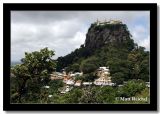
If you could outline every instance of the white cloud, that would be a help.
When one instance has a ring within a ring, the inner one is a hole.
[[[48,47],[53,50],[54,49],[56,53],[56,56],[53,58],[57,58],[59,56],[63,56],[69,53],[80,46],[80,45],[84,43],[85,38],[85,34],[87,29],[85,27],[84,29],[80,31],[79,26],[81,29],[81,25],[75,21],[71,20],[73,21],[65,21],[58,23],[54,23],[47,25],[41,25],[25,24],[27,23],[21,24],[13,24],[11,25],[12,29],[11,36],[12,34],[12,38],[11,43],[12,43],[11,48],[12,46],[11,50],[12,60],[18,61],[19,60],[24,56],[24,52],[30,52],[41,49],[41,48]]]
[[[149,35],[147,38],[142,40],[139,44],[141,46],[145,47],[147,49],[145,50],[150,50],[150,40]]]
[[[149,52],[150,48],[150,34],[148,28],[144,28],[146,27],[142,25],[140,25],[139,24],[134,26],[130,29],[130,31],[135,42],[136,44],[137,42],[139,46],[142,46],[146,48],[146,50],[148,50]]]
[[[17,61],[21,59],[24,55],[24,52],[29,51],[29,52],[37,50],[40,50],[41,48],[48,47],[55,50],[56,54],[55,58],[66,55],[77,48],[82,44],[84,44],[85,39],[86,37],[86,33],[91,23],[95,22],[98,18],[99,20],[110,19],[118,19],[124,21],[122,22],[128,25],[130,31],[133,36],[134,40],[140,45],[145,46],[148,50],[149,48],[149,27],[144,26],[143,24],[139,24],[135,23],[138,19],[142,17],[147,20],[146,24],[148,24],[149,20],[149,12],[140,12],[126,11],[128,12],[122,11],[84,11],[86,12],[78,11],[12,11],[11,14],[11,60],[13,61]]]

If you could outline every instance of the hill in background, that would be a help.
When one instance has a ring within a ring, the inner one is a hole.
[[[132,36],[129,31],[126,24],[124,24],[121,22],[116,20],[112,20],[110,21],[102,22],[98,21],[94,23],[92,23],[86,35],[86,38],[85,43],[80,46],[80,48],[74,50],[74,51],[67,55],[63,57],[59,57],[57,60],[57,71],[61,71],[64,67],[67,72],[71,71],[75,72],[82,71],[84,72],[84,76],[90,77],[93,76],[94,72],[98,67],[103,66],[109,66],[113,82],[115,82],[118,84],[124,83],[122,82],[125,81],[132,79],[141,79],[145,81],[149,81],[149,53],[147,50],[146,52],[144,47],[138,46],[138,44],[134,43]]]

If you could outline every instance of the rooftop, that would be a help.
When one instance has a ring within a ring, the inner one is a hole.
[[[105,21],[107,20],[101,21],[100,22],[97,18],[97,21],[94,23],[98,25],[111,24],[122,24],[122,21],[118,20],[113,20]]]

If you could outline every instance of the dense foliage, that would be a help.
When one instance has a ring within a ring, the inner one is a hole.
[[[17,77],[13,77],[17,84],[12,83],[14,81],[12,80],[11,80],[11,84],[15,84],[10,86],[13,87],[15,86],[15,90],[13,91],[12,92],[11,98],[14,98],[10,101],[14,100],[14,102],[22,102],[26,100],[29,100],[27,96],[29,95],[30,98],[31,94],[34,99],[39,99],[41,91],[41,88],[47,84],[49,83],[50,77],[49,73],[53,71],[56,66],[56,64],[52,57],[54,55],[54,51],[47,50],[49,49],[47,48],[43,48],[45,49],[41,49],[39,52],[37,51],[30,53],[25,52],[25,58],[22,59],[22,64],[19,64],[15,66],[11,69],[11,73],[12,73]],[[31,99],[32,101],[32,98]]]
[[[148,101],[143,102],[143,101],[137,103],[144,103],[149,102],[149,89],[145,86],[145,82],[149,80],[149,52],[144,50],[145,48],[135,44],[128,30],[126,25],[114,25],[95,26],[94,24],[90,26],[94,28],[100,30],[106,28],[106,27],[111,30],[115,29],[117,27],[123,27],[126,29],[128,36],[123,42],[112,42],[99,48],[95,49],[91,49],[87,48],[83,45],[80,46],[80,48],[63,57],[59,57],[56,61],[51,58],[56,54],[52,50],[48,50],[48,48],[41,49],[40,51],[36,51],[31,53],[25,53],[25,57],[21,60],[21,64],[16,65],[11,68],[11,72],[14,76],[10,78],[11,88],[10,86],[11,103],[110,103],[125,103],[121,101],[117,101],[115,97],[123,97],[127,98],[135,96],[136,97],[142,96],[143,97],[147,97]],[[93,82],[97,78],[96,74],[96,70],[102,66],[109,66],[112,82],[117,84],[114,86],[98,86],[92,85],[88,86],[74,87],[70,92],[63,94],[60,93],[60,90],[65,86],[62,80],[50,80],[50,73],[56,69],[56,71],[60,71],[64,68],[67,72],[83,72],[83,76],[77,76],[74,81],[80,80],[89,82]],[[126,103],[135,103],[135,102],[125,102]],[[118,86],[122,84],[122,86]]]
[[[59,57],[57,60],[57,70],[61,69],[66,68],[66,71],[72,71],[74,72],[81,71],[88,76],[90,73],[94,74],[93,72],[101,66],[109,66],[112,79],[112,81],[116,83],[117,85],[122,84],[124,80],[125,81],[132,79],[141,79],[145,81],[149,81],[149,52],[144,50],[146,49],[145,48],[137,45],[138,44],[134,43],[133,39],[131,38],[132,36],[128,30],[127,26],[125,24],[121,25],[122,24],[112,25],[107,25],[97,26],[93,23],[89,29],[94,28],[99,30],[106,28],[112,30],[122,27],[126,32],[128,37],[122,42],[109,42],[111,43],[105,45],[100,48],[94,49],[95,50],[86,48],[83,44],[79,49],[77,49],[71,53],[63,57]]]
[[[117,46],[109,45],[105,46],[100,49],[98,49],[91,55],[93,56],[88,56],[87,58],[83,58],[79,57],[80,58],[76,61],[78,62],[73,62],[73,64],[70,64],[67,68],[68,71],[72,71],[74,72],[79,71],[83,71],[85,75],[93,72],[99,67],[102,66],[109,66],[113,82],[117,83],[118,84],[122,84],[123,81],[126,81],[130,79],[141,79],[145,81],[149,81],[149,52],[147,51],[142,47],[141,46],[137,47],[137,45],[133,44],[135,45],[131,52],[127,49],[130,48],[130,45],[127,46],[128,48],[125,47],[125,45],[124,45],[119,48]],[[61,62],[65,64],[65,62],[58,59],[58,63],[62,63]],[[64,59],[66,59],[65,56]],[[69,58],[68,58],[69,60],[71,59]]]

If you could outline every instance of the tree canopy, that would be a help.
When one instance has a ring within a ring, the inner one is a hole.
[[[15,79],[17,80],[18,86],[15,91],[15,92],[19,93],[17,94],[18,98],[17,102],[22,102],[22,99],[23,95],[28,95],[31,91],[32,93],[32,95],[40,93],[40,91],[39,91],[41,87],[47,84],[50,79],[49,78],[50,75],[49,74],[55,69],[56,65],[55,59],[54,61],[52,58],[53,55],[54,57],[54,51],[50,50],[47,49],[49,48],[44,48],[39,51],[35,51],[30,53],[26,52],[25,55],[25,57],[21,60],[22,62],[22,64],[19,64],[15,66],[11,69],[11,72],[16,76]],[[37,86],[37,90],[36,88]],[[33,88],[35,89],[32,89]],[[37,96],[38,98],[38,95]]]

